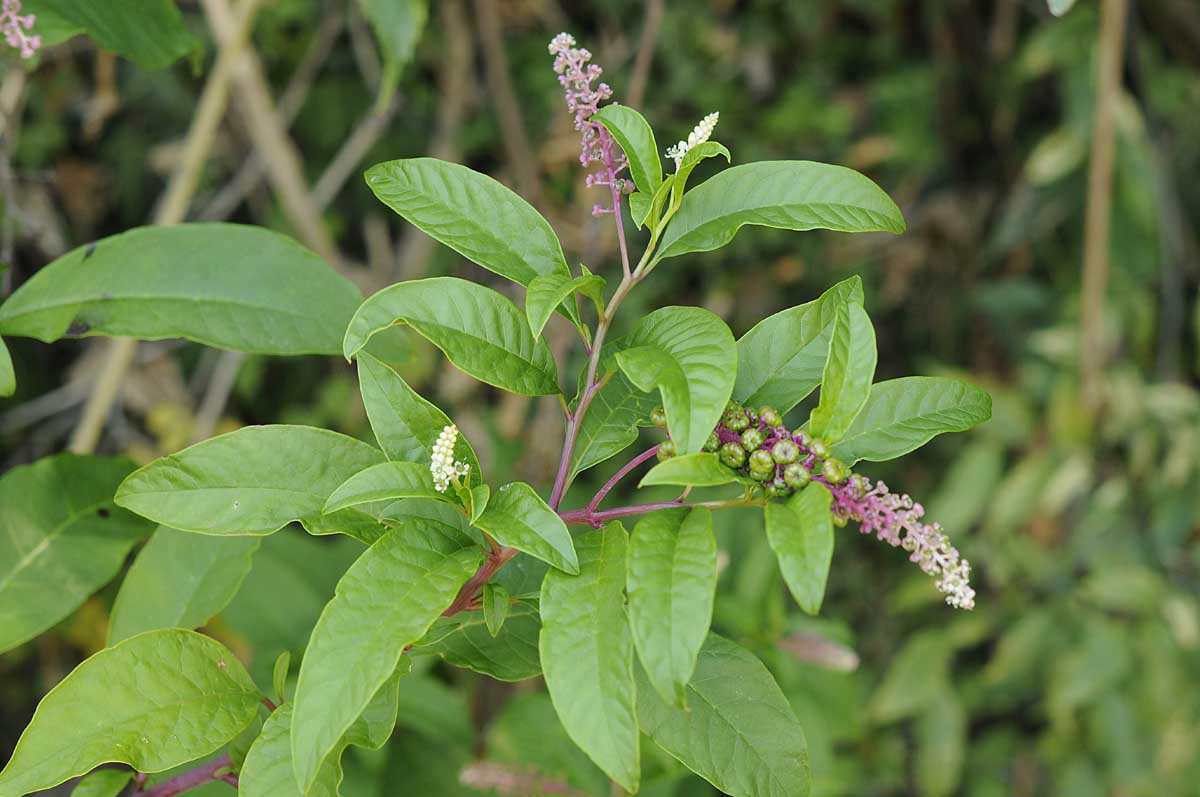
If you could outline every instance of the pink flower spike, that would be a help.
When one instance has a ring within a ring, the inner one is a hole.
[[[0,9],[0,29],[9,45],[19,50],[22,58],[31,58],[41,46],[41,36],[36,34],[31,35],[26,32],[32,29],[36,18],[33,14],[21,15],[21,0],[3,0],[3,5]]]

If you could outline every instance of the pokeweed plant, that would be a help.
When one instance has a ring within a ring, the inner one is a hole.
[[[397,283],[367,298],[315,256],[279,234],[247,226],[193,224],[133,230],[74,251],[43,269],[0,307],[0,333],[52,341],[67,336],[180,337],[219,347],[266,354],[339,353],[357,364],[363,400],[378,446],[323,429],[284,425],[246,427],[136,468],[119,458],[60,455],[12,470],[0,480],[0,649],[8,649],[49,628],[115,575],[131,547],[149,536],[115,600],[108,647],[82,663],[43,699],[0,777],[0,797],[18,797],[87,773],[88,794],[174,795],[213,780],[229,781],[247,796],[337,794],[344,749],[384,745],[396,724],[399,684],[418,656],[430,656],[508,682],[541,675],[568,736],[625,792],[638,792],[642,735],[730,795],[804,795],[810,784],[803,729],[766,667],[739,644],[709,632],[719,565],[711,513],[730,507],[759,506],[785,582],[803,611],[818,612],[829,576],[836,528],[849,522],[908,553],[958,609],[974,606],[968,565],[919,504],[852,470],[861,462],[899,458],[941,433],[966,429],[990,417],[990,398],[977,387],[943,378],[912,377],[873,384],[877,349],[859,278],[839,282],[814,301],[773,314],[737,340],[720,317],[701,307],[663,306],[613,332],[628,294],[676,257],[723,247],[743,226],[901,233],[905,223],[896,205],[872,181],[848,168],[799,160],[732,165],[691,189],[688,176],[704,159],[733,156],[714,136],[716,112],[666,152],[675,170],[665,175],[654,131],[637,110],[614,103],[589,52],[563,33],[549,47],[582,143],[588,185],[606,192],[592,213],[613,219],[622,262],[612,277],[570,268],[551,226],[525,201],[491,178],[459,165],[426,158],[390,161],[366,171],[369,189],[407,221],[482,267],[525,287],[524,311],[491,287],[450,276]],[[368,546],[344,574],[316,624],[289,694],[287,656],[276,663],[273,694],[265,697],[231,651],[196,631],[224,607],[245,577],[260,538],[294,523],[314,535],[345,534]],[[470,443],[445,412],[415,393],[376,347],[376,335],[403,324],[433,343],[460,370],[503,391],[560,397],[566,418],[560,462],[546,498],[528,483],[485,479]],[[588,357],[570,402],[541,331],[555,312],[574,324]],[[659,442],[633,457],[581,508],[561,506],[576,476],[634,446],[642,427],[658,428]],[[615,485],[653,459],[640,484],[682,487],[676,500],[603,506]],[[803,424],[789,426],[784,418],[819,386],[819,400]],[[630,256],[625,213],[646,239],[637,261]],[[197,761],[197,766],[153,786],[145,776]],[[710,500],[688,500],[698,487],[730,491]]]

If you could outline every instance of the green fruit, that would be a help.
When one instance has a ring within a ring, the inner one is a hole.
[[[777,463],[784,464],[794,463],[799,457],[800,452],[798,445],[789,438],[783,438],[776,442],[771,450],[772,456]]]
[[[749,452],[753,451],[761,447],[764,441],[764,435],[756,428],[749,428],[742,433],[741,438],[741,445]]]
[[[675,456],[677,452],[676,446],[673,440],[667,439],[660,445],[656,454],[657,457],[660,462],[665,461]]]
[[[663,427],[667,426],[667,417],[663,407],[657,407],[650,413],[650,420],[654,426]]]
[[[843,482],[848,478],[849,474],[848,468],[839,460],[830,458],[824,462],[822,468],[822,474],[830,483],[837,484]]]
[[[792,488],[780,480],[776,479],[766,485],[766,493],[769,498],[785,498],[791,495],[793,491]]]
[[[836,514],[832,515],[832,519],[834,526],[841,528],[845,527],[847,524],[847,518]]]
[[[749,471],[749,476],[753,479],[760,482],[769,482],[773,480],[775,476],[774,468],[764,470],[762,469],[751,468]]]
[[[774,472],[775,462],[770,453],[761,449],[750,452],[749,459],[749,466],[751,470],[768,471]]]
[[[715,432],[712,432],[708,437],[702,449],[704,452],[715,452],[720,446],[719,438]]]
[[[728,429],[739,432],[746,429],[751,424],[745,410],[738,408],[733,410],[728,410],[723,417],[723,423]]]
[[[829,457],[829,450],[826,443],[822,440],[818,438],[813,438],[807,445],[811,453],[820,459],[825,459]]]
[[[786,484],[797,489],[804,487],[811,481],[811,474],[801,463],[792,463],[785,468],[783,474]]]
[[[731,441],[724,444],[720,447],[719,455],[722,463],[731,468],[737,469],[742,467],[745,463],[747,458],[747,454],[744,448],[740,444]]]
[[[759,409],[759,417],[762,422],[772,427],[777,427],[783,424],[782,416],[772,407],[765,406]]]

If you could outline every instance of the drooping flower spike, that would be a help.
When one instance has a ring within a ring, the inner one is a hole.
[[[467,476],[470,470],[469,463],[454,461],[454,449],[458,434],[457,427],[452,424],[444,427],[433,447],[431,459],[430,471],[433,477],[435,489],[439,492],[446,492],[451,482]]]
[[[0,9],[0,30],[3,34],[8,45],[19,50],[22,58],[31,58],[40,47],[42,40],[40,35],[26,33],[32,28],[36,18],[34,14],[21,15],[22,6],[20,0],[3,0],[3,5]]]
[[[677,170],[681,167],[684,156],[691,150],[703,143],[708,141],[719,119],[719,112],[714,112],[705,116],[695,127],[686,140],[682,140],[666,150],[666,156],[675,160]]]
[[[590,62],[592,55],[588,49],[576,47],[575,38],[564,31],[553,38],[548,47],[549,53],[555,56],[554,67],[564,91],[568,109],[574,116],[574,126],[581,134],[580,163],[585,166],[597,161],[603,166],[600,170],[587,176],[587,186],[614,186],[619,194],[627,189],[626,181],[618,177],[628,164],[623,152],[603,125],[590,119],[598,111],[601,102],[612,97],[612,89],[605,83],[593,84],[603,72],[602,68]],[[615,212],[614,208],[596,204],[591,212],[597,216]]]

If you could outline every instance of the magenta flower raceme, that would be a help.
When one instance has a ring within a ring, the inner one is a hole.
[[[614,186],[616,194],[628,189],[625,181],[618,176],[628,165],[625,155],[605,128],[590,118],[599,110],[600,103],[612,97],[612,89],[605,83],[593,84],[603,72],[602,68],[590,62],[592,55],[586,48],[577,48],[574,37],[564,32],[554,37],[549,46],[549,53],[555,56],[554,68],[564,89],[568,109],[575,116],[575,129],[581,132],[581,164],[585,166],[598,161],[603,168],[587,176],[587,186]],[[596,216],[615,212],[615,208],[595,205],[592,212]]]
[[[23,58],[31,58],[41,45],[41,36],[36,34],[28,34],[27,31],[31,30],[35,21],[35,14],[21,15],[21,0],[3,0],[3,5],[0,11],[0,29],[3,33],[8,44],[12,47],[18,49]]]

